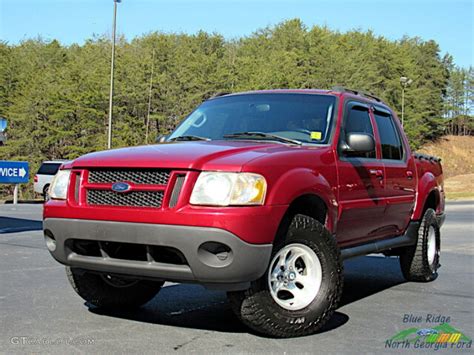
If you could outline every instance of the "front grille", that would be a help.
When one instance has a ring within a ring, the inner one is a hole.
[[[157,208],[161,207],[164,193],[161,191],[133,191],[125,193],[119,193],[108,190],[89,190],[87,193],[87,203],[90,205],[115,206],[149,207],[153,207]]]
[[[175,185],[172,191],[171,197],[169,203],[169,207],[175,207],[178,201],[179,196],[184,183],[185,177],[185,175],[178,175],[176,179]]]
[[[170,176],[170,170],[151,170],[118,169],[109,169],[107,170],[89,170],[89,183],[104,183],[127,182],[131,182],[135,184],[166,185],[167,184]]]

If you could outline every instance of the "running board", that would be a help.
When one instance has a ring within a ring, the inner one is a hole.
[[[365,255],[373,253],[379,253],[391,249],[395,248],[408,246],[415,245],[417,241],[417,236],[420,222],[411,222],[405,234],[394,238],[380,240],[352,247],[341,249],[341,255],[343,259],[346,259],[358,256]]]

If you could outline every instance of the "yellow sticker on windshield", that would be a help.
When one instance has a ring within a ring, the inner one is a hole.
[[[315,131],[311,132],[311,139],[314,140],[321,140],[322,136],[322,132],[318,131]]]

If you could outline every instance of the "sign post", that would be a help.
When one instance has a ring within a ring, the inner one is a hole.
[[[14,196],[13,203],[15,206],[18,202],[18,189],[19,185],[17,184],[15,184],[14,189]]]
[[[28,162],[12,161],[0,161],[0,184],[14,184],[14,198],[13,203],[17,205],[18,199],[18,184],[27,183],[29,179],[29,167]]]

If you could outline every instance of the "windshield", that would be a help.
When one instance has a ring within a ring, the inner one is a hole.
[[[327,144],[329,138],[336,97],[328,95],[272,93],[273,94],[247,94],[223,97],[207,101],[201,105],[183,121],[169,137],[168,140],[177,140],[178,136],[189,140],[196,139],[227,140],[247,139],[264,140],[276,140],[275,137],[281,137],[305,143]],[[250,133],[265,133],[268,135],[256,135]]]

